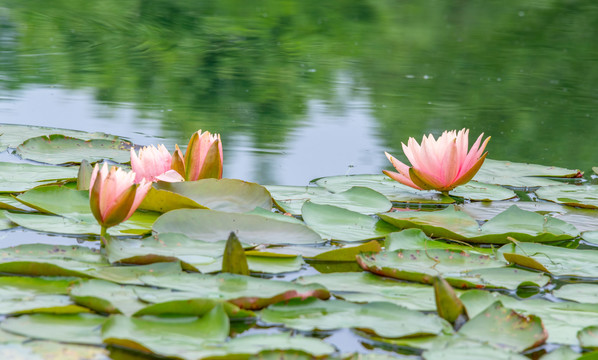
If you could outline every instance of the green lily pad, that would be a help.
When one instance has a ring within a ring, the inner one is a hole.
[[[548,337],[540,318],[533,315],[526,317],[518,313],[511,309],[505,308],[501,303],[497,301],[482,312],[471,319],[462,326],[458,333],[472,339],[478,340],[483,343],[490,343],[503,348],[509,349],[515,352],[520,352],[540,345],[544,343]]]
[[[342,262],[340,261],[354,262],[356,257],[359,253],[366,252],[378,252],[382,250],[379,242],[374,240],[373,240],[363,244],[356,246],[346,246],[339,249],[335,249],[321,253],[316,255],[311,258],[312,260],[323,261],[331,261]]]
[[[94,311],[111,314],[123,314],[130,316],[147,306],[147,303],[139,301],[134,290],[134,286],[126,286],[103,280],[86,280],[79,283],[72,287],[70,291],[70,296],[76,303],[94,310]]]
[[[466,339],[447,346],[425,351],[422,355],[424,360],[477,360],[481,359],[498,360],[528,360],[528,357],[515,353],[506,349],[501,349],[488,345],[479,343]]]
[[[0,356],[2,359],[21,360],[40,360],[49,359],[72,360],[90,359],[97,360],[110,360],[109,353],[107,349],[96,346],[69,344],[60,343],[51,341],[32,341],[25,343],[13,343],[0,345]]]
[[[53,164],[80,163],[83,159],[91,163],[103,160],[110,160],[119,163],[128,163],[130,160],[130,150],[132,146],[129,142],[118,140],[111,140],[97,139],[85,140],[69,137],[62,135],[53,134],[28,139],[16,148],[16,154],[25,159],[33,160],[42,163]]]
[[[541,357],[542,360],[580,360],[580,354],[569,347],[562,346]]]
[[[399,279],[431,284],[435,276],[439,275],[443,277],[453,286],[457,288],[502,288],[515,289],[521,285],[543,286],[548,282],[549,278],[540,273],[513,268],[505,268],[506,263],[491,256],[473,252],[436,249],[430,249],[426,251],[420,250],[408,250],[386,251],[375,254],[361,254],[357,256],[357,261],[363,269],[382,275]]]
[[[190,356],[190,359],[215,358],[220,358],[245,359],[251,355],[266,351],[300,351],[309,354],[317,358],[321,358],[331,354],[335,351],[333,346],[319,339],[283,333],[277,334],[260,334],[248,335],[234,338],[224,343],[204,343],[201,350],[199,349]]]
[[[206,207],[185,196],[166,190],[160,190],[155,187],[151,187],[147,194],[140,205],[139,209],[154,211],[163,213],[177,209],[186,208],[201,208],[205,209]]]
[[[288,213],[300,215],[302,205],[308,200],[313,203],[321,205],[330,205],[365,214],[372,214],[380,212],[385,212],[391,209],[392,205],[390,201],[383,195],[369,188],[356,186],[341,192],[333,193],[321,188],[293,186],[268,186],[267,188],[271,193],[278,207]]]
[[[501,186],[474,181],[471,181],[463,185],[457,187],[449,192],[449,195],[475,201],[494,201],[511,199],[517,197],[514,191],[505,188]]]
[[[100,226],[95,219],[92,214],[80,214],[70,217],[40,214],[30,213],[10,213],[5,211],[4,216],[17,225],[36,231],[52,233],[80,235],[100,235],[101,230]],[[158,214],[153,212],[136,212],[126,221],[118,225],[108,229],[108,234],[113,236],[126,235],[142,235],[150,232],[154,221],[158,218]]]
[[[272,202],[270,194],[264,187],[258,184],[235,179],[203,179],[196,181],[174,182],[159,182],[155,185],[158,190],[164,190],[184,196],[205,207],[214,210],[226,212],[247,212],[259,207],[269,210],[272,208]]]
[[[87,140],[94,139],[117,140],[116,136],[98,132],[92,133],[81,131],[57,128],[44,127],[27,125],[5,124],[0,124],[0,151],[4,151],[7,147],[15,148],[26,140],[28,139],[45,135],[60,134],[66,136]]]
[[[37,339],[51,340],[69,343],[96,345],[102,345],[100,333],[101,327],[107,318],[98,315],[86,313],[80,314],[64,314],[60,315],[50,314],[40,314],[24,315],[6,319],[0,323],[0,328],[10,332]]]
[[[561,220],[531,212],[522,210],[513,205],[481,226],[469,215],[453,207],[431,212],[413,211],[398,212],[379,214],[382,219],[402,229],[409,228],[421,228],[427,235],[477,243],[486,243],[503,244],[509,242],[508,237],[514,238],[523,242],[543,242],[574,239],[580,232],[572,225]]]
[[[580,346],[584,348],[597,349],[598,347],[598,326],[591,326],[583,329],[578,332],[577,336],[579,340]]]
[[[102,329],[102,337],[105,344],[115,345],[135,350],[164,356],[190,358],[188,353],[201,348],[203,342],[223,342],[228,335],[230,327],[228,318],[222,306],[215,306],[212,310],[200,318],[192,317],[153,317],[131,318],[120,315],[114,315],[105,323]]]
[[[303,218],[309,227],[313,229],[317,232],[325,239],[331,239],[345,241],[362,241],[381,238],[385,236],[389,233],[397,230],[394,226],[370,216],[362,214],[331,205],[319,205],[308,201],[303,204],[302,210]]]
[[[299,284],[320,284],[327,288],[335,297],[347,300],[353,302],[373,302],[384,301],[393,303],[413,310],[426,311],[435,311],[436,307],[434,297],[434,292],[431,286],[414,283],[403,282],[390,278],[378,276],[367,272],[359,273],[338,273],[322,274],[300,277],[294,281]]]
[[[9,210],[23,211],[27,212],[29,211],[33,211],[33,209],[23,204],[14,198],[13,195],[7,194],[0,194],[0,209]]]
[[[282,281],[273,280],[230,274],[206,275],[194,273],[181,273],[164,276],[144,276],[139,279],[146,285],[173,290],[170,294],[161,293],[155,293],[154,289],[137,289],[137,293],[141,300],[154,303],[167,301],[200,298],[218,299],[225,300],[244,309],[257,310],[270,304],[294,298],[306,298],[311,296],[325,299],[329,298],[329,292],[319,284],[303,285]]]
[[[241,242],[249,244],[315,244],[323,242],[319,235],[304,225],[271,219],[258,215],[229,213],[220,211],[196,209],[179,209],[164,214],[157,219],[153,226],[154,233],[182,233],[191,238],[210,242],[226,240],[232,230],[236,233]]]
[[[517,245],[511,243],[502,247],[498,250],[508,262],[523,266],[534,268],[541,271],[545,271],[557,276],[588,277],[598,277],[598,250],[589,250],[571,249],[541,244],[521,243]]]
[[[388,251],[401,250],[399,249],[410,250],[441,249],[457,250],[474,251],[489,255],[493,253],[493,248],[485,248],[475,247],[471,245],[466,245],[455,242],[447,242],[438,240],[434,240],[428,237],[421,229],[415,228],[412,228],[388,234],[385,240],[385,249]]]
[[[75,313],[88,312],[88,309],[75,305],[68,296],[68,288],[73,282],[69,280],[58,280],[23,277],[0,277],[0,301],[2,305],[0,309],[1,314],[47,313]]]
[[[587,231],[598,230],[598,213],[593,209],[577,208],[545,201],[519,201],[516,206],[523,210],[535,212],[542,215],[547,215],[564,221],[574,226],[580,231]],[[506,210],[514,204],[511,202],[493,202],[491,205],[487,203],[471,203],[459,205],[462,210],[470,215],[478,221],[484,221],[493,217]]]
[[[598,209],[598,185],[559,185],[557,186],[548,186],[536,190],[536,194],[540,199],[547,200],[557,203],[578,207],[594,209]]]
[[[76,216],[79,214],[91,214],[88,191],[78,191],[65,186],[54,185],[36,187],[19,195],[15,199],[23,204],[39,211],[52,214],[68,216]]]
[[[439,334],[449,325],[437,316],[433,315],[426,315],[391,303],[381,302],[370,303],[361,305],[339,300],[332,300],[324,301],[317,299],[293,300],[283,304],[274,304],[263,310],[260,315],[262,321],[269,323],[279,323],[287,327],[303,331],[322,330],[329,330],[343,328],[358,328],[379,335],[377,336],[395,338],[409,336]]]
[[[387,197],[390,201],[404,203],[441,204],[447,204],[455,202],[451,197],[443,195],[435,191],[422,191],[406,186],[395,181],[382,174],[378,175],[354,175],[325,177],[313,180],[312,181],[319,186],[336,193],[348,190],[356,186],[369,188]]]
[[[562,299],[574,301],[581,303],[598,304],[598,284],[574,283],[576,284],[566,284],[558,289],[552,291],[553,295]]]
[[[582,239],[592,244],[597,245],[598,245],[598,231],[587,231],[581,234]]]
[[[74,167],[65,167],[42,165],[38,165],[23,163],[18,163],[0,162],[0,192],[8,192],[12,193],[25,191],[40,185],[54,183],[59,180],[73,180],[77,178],[78,168]]]
[[[17,225],[11,221],[7,218],[4,212],[0,212],[0,230],[5,230],[13,228]]]
[[[543,186],[556,185],[563,183],[549,178],[572,178],[581,177],[582,173],[578,170],[574,170],[562,168],[532,164],[486,159],[478,172],[474,177],[473,180],[485,183],[501,185],[517,188],[523,188]]]

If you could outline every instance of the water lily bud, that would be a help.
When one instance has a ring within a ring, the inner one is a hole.
[[[135,184],[135,172],[126,172],[118,167],[113,167],[109,170],[105,162],[101,169],[98,164],[96,164],[91,176],[89,192],[90,196],[90,206],[94,216],[103,229],[114,226],[128,219],[134,212],[140,204],[151,187],[151,182],[146,182],[144,178],[139,184]]]
[[[222,178],[223,166],[223,156],[222,145],[219,134],[212,135],[207,131],[202,133],[199,129],[190,139],[184,158],[185,180],[192,181],[208,178]]]

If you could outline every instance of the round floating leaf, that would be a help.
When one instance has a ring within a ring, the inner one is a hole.
[[[50,164],[80,163],[83,159],[91,163],[103,160],[111,160],[118,163],[126,163],[130,161],[130,149],[132,145],[127,142],[119,140],[109,140],[97,139],[85,140],[54,134],[54,135],[35,137],[27,140],[17,147],[16,152],[22,158]]]
[[[474,252],[435,249],[425,250],[410,250],[384,251],[377,254],[361,254],[357,256],[357,261],[363,269],[382,275],[399,279],[431,284],[435,276],[441,275],[453,286],[459,288],[507,288],[514,289],[522,285],[530,285],[543,286],[548,282],[548,278],[539,273],[513,268],[505,268],[506,263],[490,256]]]
[[[584,358],[579,356],[581,355],[569,347],[562,346],[541,357],[542,360],[578,360]]]
[[[0,194],[0,209],[10,210],[23,211],[33,211],[33,209],[23,204],[14,198],[12,195],[8,194]]]
[[[159,212],[162,213],[183,208],[207,208],[199,204],[193,200],[185,196],[166,190],[159,190],[155,187],[151,187],[145,198],[143,200],[139,207],[141,209]]]
[[[0,313],[5,314],[19,314],[35,312],[54,313],[73,313],[88,312],[88,309],[75,305],[66,294],[68,294],[67,288],[72,284],[72,281],[66,280],[55,280],[38,278],[20,277],[0,277],[0,301],[2,305],[0,308]]]
[[[139,301],[133,288],[135,287],[119,285],[112,282],[101,280],[88,280],[81,282],[73,287],[70,291],[71,298],[79,304],[99,312],[111,314],[119,313],[130,316],[148,305]]]
[[[97,345],[102,345],[100,330],[106,319],[105,317],[93,314],[84,314],[71,314],[63,315],[43,314],[23,315],[19,317],[11,318],[6,319],[0,323],[0,328],[10,332],[38,339],[51,340],[70,343]]]
[[[331,193],[321,188],[292,186],[269,186],[268,190],[272,193],[278,207],[288,213],[301,215],[301,207],[307,201],[322,205],[330,205],[365,214],[373,214],[379,212],[385,212],[391,209],[392,205],[390,201],[383,195],[367,187],[353,187],[345,191],[335,193]]]
[[[227,212],[247,212],[259,207],[269,210],[272,208],[272,202],[270,194],[264,187],[258,184],[235,179],[205,179],[196,181],[175,182],[173,183],[165,182],[158,182],[156,186],[158,190],[164,190],[182,195],[209,209]]]
[[[393,202],[410,203],[424,203],[437,204],[441,203],[446,204],[455,202],[452,198],[435,191],[422,191],[406,186],[395,181],[382,174],[378,175],[359,175],[337,176],[326,177],[313,180],[317,185],[333,192],[342,192],[356,186],[369,188],[378,192]]]
[[[313,229],[326,239],[332,239],[344,241],[361,241],[381,238],[385,236],[389,233],[397,230],[394,226],[373,217],[330,205],[320,205],[309,202],[304,203],[302,210],[303,218],[307,225]]]
[[[470,245],[465,245],[454,242],[448,242],[430,239],[421,229],[416,228],[412,228],[388,234],[385,240],[385,248],[387,251],[400,250],[400,249],[409,250],[443,249],[473,251],[490,255],[494,252],[492,248],[486,248],[474,247]]]
[[[100,235],[100,226],[91,214],[78,214],[75,216],[69,217],[39,214],[33,214],[12,213],[4,212],[5,217],[20,226],[30,229],[42,232],[65,234],[84,235]],[[150,232],[153,223],[158,218],[158,214],[153,212],[136,212],[126,221],[118,225],[108,229],[108,233],[113,236],[126,235],[141,235]]]
[[[449,195],[475,201],[490,201],[505,200],[517,197],[516,196],[515,192],[500,186],[482,183],[475,181],[471,181],[463,185],[457,187],[449,192]]]
[[[578,345],[578,340],[576,336],[578,331],[588,326],[592,326],[598,323],[598,312],[595,305],[580,304],[569,302],[556,302],[538,298],[519,300],[512,297],[493,292],[475,290],[471,290],[463,293],[460,298],[466,307],[469,315],[474,316],[482,312],[489,306],[498,300],[505,306],[525,315],[535,315],[541,318],[543,324],[549,335],[548,342],[557,344]]]
[[[15,227],[16,225],[6,217],[5,213],[0,211],[0,230],[5,230],[10,229]]]
[[[329,298],[329,292],[319,284],[303,285],[288,282],[229,274],[207,275],[192,273],[181,273],[164,276],[145,276],[140,278],[146,285],[175,290],[170,293],[168,298],[164,298],[164,293],[157,294],[151,289],[138,289],[137,294],[145,302],[155,302],[156,296],[160,296],[159,302],[170,300],[179,300],[197,298],[206,298],[226,300],[244,309],[249,309],[253,310],[262,308],[270,304],[294,298],[304,298],[312,296],[324,299]]]
[[[210,341],[223,342],[228,335],[230,327],[228,318],[222,306],[215,306],[212,310],[199,319],[195,317],[157,317],[131,318],[120,315],[111,316],[103,327],[102,332],[103,341],[107,344],[120,346],[139,351],[151,353],[163,356],[189,358],[188,353],[201,348],[202,343]]]
[[[190,358],[194,359],[211,358],[234,358],[245,359],[250,355],[259,353],[263,351],[283,350],[301,351],[319,358],[332,354],[336,350],[333,346],[319,339],[284,333],[277,334],[258,334],[236,337],[224,343],[204,343],[201,350],[196,350]]]
[[[95,346],[67,344],[49,341],[33,341],[21,344],[13,343],[0,345],[0,356],[2,359],[21,360],[42,360],[49,359],[72,360],[90,359],[91,360],[110,360],[109,353],[107,349]]]
[[[586,348],[594,349],[598,348],[598,326],[591,326],[583,329],[578,332],[577,336],[581,347]]]
[[[414,283],[403,282],[388,278],[379,276],[366,272],[359,273],[339,273],[321,274],[301,277],[294,281],[300,284],[319,284],[324,286],[337,297],[354,302],[365,302],[384,301],[403,306],[409,309],[424,311],[436,311],[433,288],[430,286]]]
[[[414,211],[397,212],[382,214],[378,214],[382,219],[402,229],[407,228],[421,228],[427,235],[477,243],[486,243],[503,244],[509,242],[508,237],[514,238],[523,242],[543,242],[574,239],[580,232],[572,225],[561,220],[531,212],[522,210],[514,205],[494,217],[480,227],[475,219],[464,212],[459,210],[455,207],[449,207],[443,210],[430,212]]]
[[[529,259],[536,263],[538,263],[546,270],[552,274],[558,276],[589,277],[598,277],[598,250],[589,250],[571,249],[541,244],[521,243],[517,245],[509,244],[502,247],[498,250],[508,261],[523,266],[529,266]],[[520,255],[518,256],[511,256],[510,254]]]
[[[36,210],[47,213],[68,216],[76,216],[79,214],[91,214],[89,199],[89,191],[80,191],[69,188],[65,186],[55,185],[49,185],[35,188],[17,196],[16,199],[22,203]]]
[[[488,345],[479,343],[465,339],[465,340],[457,342],[446,347],[435,348],[424,352],[422,356],[424,360],[477,360],[481,359],[498,360],[530,360],[526,356],[520,355],[506,349],[501,349]]]
[[[459,330],[459,334],[464,335],[471,339],[475,339],[484,343],[488,343],[517,352],[532,348],[540,345],[544,343],[549,336],[546,332],[539,317],[533,315],[526,317],[518,313],[511,309],[505,308],[500,302],[496,302],[464,324],[462,328]]]
[[[582,234],[581,236],[583,240],[584,240],[595,245],[598,245],[598,231],[587,231],[583,233]]]
[[[341,328],[357,328],[377,334],[378,336],[394,338],[409,336],[439,334],[448,324],[436,316],[427,315],[386,302],[377,302],[361,305],[339,300],[322,301],[318,299],[309,299],[304,301],[298,300],[289,301],[288,303],[272,305],[262,311],[260,316],[263,321],[269,323],[280,323],[287,327],[303,331],[340,329]]]
[[[16,163],[0,162],[0,192],[22,192],[43,184],[53,183],[59,180],[73,180],[77,178],[78,168],[74,167],[63,167],[43,165],[38,165],[23,163]]]
[[[536,193],[539,198],[562,204],[579,207],[594,209],[598,208],[598,185],[560,185],[556,186],[549,186],[538,189]]]
[[[210,210],[192,209],[179,209],[164,214],[154,223],[153,230],[158,233],[182,233],[193,239],[215,242],[227,239],[232,230],[236,233],[241,242],[251,244],[315,244],[323,242],[319,235],[305,225],[276,220],[257,215],[230,213]]]
[[[562,168],[532,164],[486,159],[484,163],[478,172],[474,177],[473,180],[485,183],[509,186],[517,188],[522,188],[544,186],[563,184],[561,182],[555,181],[548,178],[572,178],[581,177],[582,173],[578,170],[574,170]]]
[[[6,124],[0,124],[0,151],[4,151],[8,147],[15,148],[27,139],[46,135],[59,134],[86,140],[95,139],[118,140],[116,136],[98,132],[91,133],[87,132],[74,130],[26,125]]]
[[[566,284],[557,290],[553,290],[553,295],[559,298],[583,303],[598,304],[598,284],[586,284],[579,283],[575,284]]]
[[[378,241],[373,240],[364,244],[356,246],[346,246],[340,249],[336,249],[321,253],[312,257],[313,260],[322,261],[343,261],[354,262],[356,257],[359,253],[366,252],[378,252],[382,250],[382,249]]]

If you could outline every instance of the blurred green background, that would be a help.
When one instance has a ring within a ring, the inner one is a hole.
[[[587,171],[598,164],[598,27],[598,3],[593,0],[537,0],[524,2],[512,0],[445,1],[351,0],[325,1],[304,0],[212,1],[184,0],[106,0],[95,2],[79,0],[0,0],[0,122],[45,125],[116,133],[139,143],[162,142],[172,149],[175,143],[185,145],[190,134],[200,128],[222,134],[225,150],[225,176],[267,183],[304,185],[314,177],[352,173],[378,173],[389,166],[382,152],[386,150],[405,161],[400,143],[427,133],[438,135],[445,129],[471,128],[471,138],[482,132],[493,137],[488,148],[490,158],[578,168]]]

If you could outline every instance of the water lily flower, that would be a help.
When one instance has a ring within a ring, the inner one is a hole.
[[[157,177],[164,174],[169,170],[171,170],[172,156],[168,150],[166,149],[164,145],[158,145],[158,148],[152,145],[144,147],[139,150],[139,155],[137,155],[134,149],[131,149],[131,165],[132,169],[135,174],[135,183],[140,183],[142,179],[144,179],[149,182],[153,182],[157,180]]]
[[[142,178],[140,184],[135,184],[135,178],[136,176],[134,172],[126,172],[118,167],[113,167],[109,170],[105,162],[101,169],[97,163],[91,175],[89,192],[91,210],[102,229],[102,240],[105,241],[107,228],[117,225],[126,220],[133,214],[144,198],[151,187],[151,183]]]
[[[402,144],[403,151],[413,166],[409,167],[385,151],[387,157],[398,172],[382,170],[386,175],[403,184],[419,190],[437,190],[443,192],[447,192],[470,181],[481,167],[487,155],[483,151],[491,137],[487,137],[481,144],[484,133],[480,135],[468,152],[468,129],[463,129],[458,132],[454,130],[445,132],[436,140],[431,133],[428,137],[424,136],[420,146],[414,138],[409,138],[408,145]]]
[[[172,169],[179,173],[186,181],[193,181],[208,178],[222,178],[223,166],[223,155],[221,139],[219,134],[212,134],[208,131],[202,132],[200,130],[192,135],[188,145],[184,157],[181,150],[177,146],[172,160]]]

